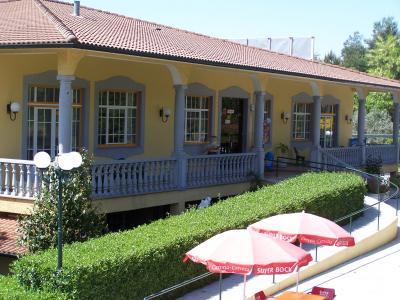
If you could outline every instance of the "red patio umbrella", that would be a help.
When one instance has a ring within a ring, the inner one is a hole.
[[[312,259],[311,255],[307,252],[296,246],[284,241],[268,237],[265,235],[253,231],[243,230],[231,230],[217,235],[202,243],[186,253],[184,261],[190,259],[195,262],[204,264],[210,272],[217,273],[227,273],[240,274],[244,275],[244,286],[243,295],[245,298],[245,290],[246,276],[252,273],[256,275],[281,274],[291,273],[300,267],[307,265]]]
[[[300,243],[304,243],[317,245],[340,246],[355,246],[354,238],[340,226],[329,220],[303,211],[304,212],[277,215],[264,219],[249,226],[249,229],[290,242],[295,242],[297,239]]]

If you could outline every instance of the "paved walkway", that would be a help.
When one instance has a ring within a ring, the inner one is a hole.
[[[391,294],[397,290],[395,287],[400,274],[400,246],[399,239],[388,244],[381,248],[348,262],[329,271],[319,275],[313,279],[305,280],[299,287],[299,291],[305,291],[311,289],[313,285],[318,285],[336,288],[338,296],[335,300],[346,299],[400,299],[400,297],[372,297],[384,289],[387,294]],[[363,216],[352,223],[352,233],[356,241],[368,236],[377,230],[378,223],[377,214],[378,211],[376,207],[365,212]],[[222,299],[242,299],[243,291],[243,276],[231,275],[223,280],[223,288]],[[179,299],[183,300],[206,299],[218,299],[219,286],[217,281],[211,284],[187,294]],[[246,286],[246,295],[249,296],[272,285],[272,276],[251,276],[248,280]],[[380,227],[382,228],[391,222],[395,216],[396,200],[391,200],[386,204],[381,204]],[[318,247],[318,259],[321,260],[325,257],[327,257],[342,249],[338,247]],[[378,201],[368,195],[365,200],[366,204],[370,205]],[[310,251],[315,258],[315,252],[314,247],[309,246],[304,248]],[[275,278],[278,282],[289,275],[280,275]],[[295,290],[295,286],[288,289]],[[363,293],[364,297],[361,296],[361,289]],[[386,279],[390,277],[390,281]],[[373,294],[371,290],[375,291]]]

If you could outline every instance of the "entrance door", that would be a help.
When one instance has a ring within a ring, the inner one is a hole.
[[[222,106],[221,129],[221,153],[240,153],[244,151],[244,128],[243,124],[244,118],[244,103],[245,99],[235,98],[227,98],[223,97],[222,100]]]
[[[44,151],[53,157],[57,155],[58,145],[59,108],[59,87],[30,86],[29,90],[28,115],[27,153],[26,154],[27,159],[31,160],[37,152]],[[78,150],[81,145],[81,133],[82,93],[81,89],[73,89],[72,119],[71,122],[72,127],[71,146],[74,151]]]
[[[335,147],[336,133],[336,105],[322,105],[321,108],[320,131],[320,146],[323,148],[330,148]]]
[[[38,152],[43,151],[47,152],[50,156],[54,157],[57,152],[58,139],[57,135],[58,131],[58,108],[52,108],[30,107],[30,117],[33,117],[29,119],[30,126],[30,143],[28,151],[28,159],[32,159],[34,155]]]
[[[320,125],[320,143],[321,147],[325,148],[329,148],[334,147],[334,141],[333,137],[334,133],[334,117],[332,116],[321,116]]]

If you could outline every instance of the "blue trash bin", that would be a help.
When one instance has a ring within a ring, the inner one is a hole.
[[[267,152],[265,155],[265,165],[264,165],[266,170],[271,170],[273,169],[273,165],[274,155],[272,152]]]

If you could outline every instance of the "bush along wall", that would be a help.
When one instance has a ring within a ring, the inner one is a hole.
[[[13,270],[19,282],[24,286],[35,289],[58,289],[68,294],[68,298],[83,299],[141,299],[155,292],[183,281],[205,271],[205,267],[191,262],[182,263],[184,253],[200,243],[216,234],[230,229],[245,228],[250,224],[264,218],[277,214],[302,211],[313,213],[333,220],[363,207],[363,199],[366,192],[363,179],[356,175],[343,173],[309,173],[274,185],[265,187],[255,192],[242,194],[220,202],[206,209],[190,210],[183,214],[154,222],[125,232],[113,233],[81,243],[76,243],[64,246],[64,268],[60,277],[55,276],[57,254],[55,249],[26,256],[15,262]]]

